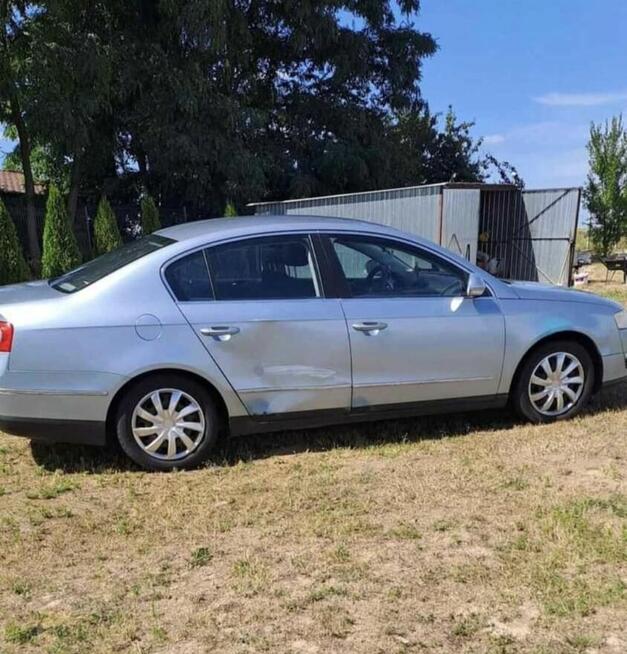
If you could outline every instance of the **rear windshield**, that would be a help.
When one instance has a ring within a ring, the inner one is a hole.
[[[56,290],[65,293],[73,293],[83,289],[121,268],[153,252],[176,242],[172,239],[157,235],[151,235],[146,237],[130,242],[85,264],[80,267],[61,276],[50,280],[50,286]]]

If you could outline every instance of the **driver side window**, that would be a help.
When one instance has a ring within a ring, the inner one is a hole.
[[[391,240],[369,237],[347,235],[330,237],[331,242],[350,291],[352,297],[450,297],[464,295],[467,283],[467,273],[437,256],[418,248]]]

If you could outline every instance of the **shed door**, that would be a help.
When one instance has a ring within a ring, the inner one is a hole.
[[[570,189],[523,191],[512,189],[483,191],[481,199],[479,249],[499,262],[499,276],[514,280],[535,281],[566,286],[569,282],[577,225],[580,200],[580,189]]]

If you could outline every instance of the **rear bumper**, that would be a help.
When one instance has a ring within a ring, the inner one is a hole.
[[[104,446],[106,442],[106,423],[97,421],[53,419],[44,419],[4,416],[0,415],[0,431],[10,435],[27,437],[36,440],[54,443],[65,443]]]
[[[106,423],[113,390],[120,377],[101,373],[84,374],[70,373],[51,373],[7,372],[0,376],[0,432],[44,441],[96,445],[104,445],[106,440]]]

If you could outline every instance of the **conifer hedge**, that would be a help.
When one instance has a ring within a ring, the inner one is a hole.
[[[16,228],[7,209],[0,198],[0,285],[12,284],[30,280],[30,271],[27,263],[24,257],[20,242],[18,237]]]
[[[160,229],[161,229],[161,224],[158,210],[154,201],[151,196],[145,194],[141,201],[141,207],[142,231],[144,236],[148,235]]]
[[[68,217],[65,203],[61,193],[55,185],[51,185],[49,189],[46,210],[43,239],[42,266],[42,278],[51,278],[62,274],[78,266],[82,259],[78,244]]]
[[[116,217],[106,196],[102,196],[98,206],[97,212],[94,221],[94,250],[97,257],[120,247],[122,241],[118,226]]]

